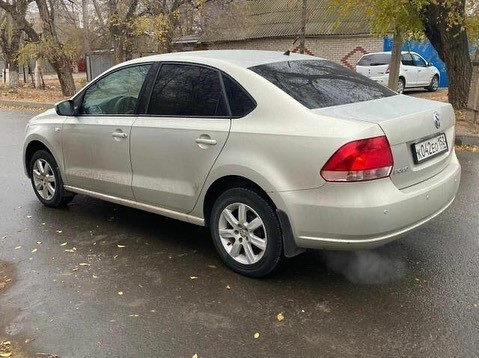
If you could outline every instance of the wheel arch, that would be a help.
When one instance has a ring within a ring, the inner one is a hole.
[[[26,175],[30,178],[29,168],[30,162],[32,158],[35,153],[36,152],[40,150],[44,150],[51,154],[54,158],[58,165],[60,165],[58,159],[54,153],[49,146],[42,141],[38,139],[33,139],[27,143],[25,146],[24,155],[24,167]]]
[[[282,235],[283,254],[287,257],[293,257],[305,251],[297,246],[294,237],[293,231],[287,213],[279,208],[265,189],[264,189],[254,181],[241,175],[226,175],[218,178],[209,185],[203,198],[202,207],[205,226],[209,227],[209,223],[213,206],[217,198],[226,190],[239,187],[253,189],[265,200],[269,203],[275,212],[279,221]]]
[[[216,200],[224,191],[234,188],[249,188],[254,190],[270,204],[274,210],[277,210],[277,206],[265,190],[253,180],[240,175],[227,175],[218,178],[208,186],[203,199],[203,214],[205,221],[205,226],[209,226],[209,223],[211,211]]]

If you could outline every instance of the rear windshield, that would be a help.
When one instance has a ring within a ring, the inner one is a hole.
[[[324,60],[303,60],[299,61],[290,61],[270,63],[249,68],[275,85],[302,104],[310,109],[328,107],[372,100],[395,95],[396,93],[377,83],[340,65]]]
[[[362,66],[373,66],[388,65],[391,61],[391,54],[368,54],[370,55],[365,55],[361,58],[357,64],[357,65]]]

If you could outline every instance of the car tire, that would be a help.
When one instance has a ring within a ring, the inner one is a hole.
[[[439,77],[436,75],[434,75],[429,86],[425,88],[429,91],[432,92],[433,92],[437,91],[439,87]]]
[[[215,247],[226,266],[236,272],[246,276],[258,278],[266,276],[275,269],[283,256],[282,251],[282,235],[279,221],[273,208],[258,192],[247,188],[234,188],[226,191],[218,197],[212,208],[209,225]]]
[[[37,197],[45,206],[54,208],[66,206],[73,199],[74,195],[73,193],[66,192],[63,187],[63,182],[57,163],[52,155],[48,151],[40,150],[33,155],[29,165],[29,172],[33,189]]]
[[[398,82],[398,86],[397,93],[399,94],[403,94],[405,90],[405,80],[403,78],[399,78]]]

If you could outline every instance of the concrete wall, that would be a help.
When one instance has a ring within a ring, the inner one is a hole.
[[[364,53],[383,51],[383,39],[381,38],[364,35],[365,36],[331,36],[307,38],[306,43],[307,53],[339,63],[353,69],[356,63]],[[284,51],[288,49],[298,50],[298,41],[293,47],[292,43],[294,39],[288,38],[266,38],[260,39],[208,44],[208,49],[243,49]]]

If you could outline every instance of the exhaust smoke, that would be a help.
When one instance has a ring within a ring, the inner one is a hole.
[[[398,257],[397,252],[395,256],[377,250],[366,250],[364,251],[349,252],[331,251],[325,251],[323,257],[327,268],[343,275],[351,282],[357,284],[380,284],[398,280],[405,276],[407,270],[405,261],[402,256]]]

